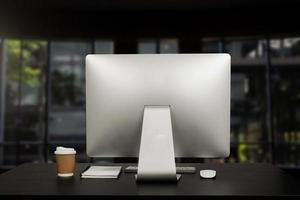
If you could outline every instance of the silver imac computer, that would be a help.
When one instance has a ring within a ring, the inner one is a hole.
[[[231,60],[229,54],[142,54],[124,55],[87,55],[86,60],[86,123],[87,154],[91,157],[138,157],[137,180],[177,180],[179,176],[176,173],[175,157],[216,158],[228,157],[230,152],[230,88]]]

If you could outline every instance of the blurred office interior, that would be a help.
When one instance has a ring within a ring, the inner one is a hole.
[[[67,1],[49,0],[41,1],[35,0],[21,1],[0,1],[0,145],[0,167],[2,171],[12,168],[25,162],[53,162],[53,151],[57,145],[75,147],[78,153],[77,162],[91,162],[85,153],[85,55],[93,53],[105,54],[142,53],[217,53],[226,52],[230,54],[232,59],[231,102],[231,154],[229,158],[217,162],[260,163],[271,163],[285,169],[299,172],[300,168],[300,25],[297,21],[300,17],[298,4],[292,1],[240,1],[212,0],[208,1],[176,0],[159,1],[155,0],[146,1],[128,0],[120,1],[98,0],[81,0]]]

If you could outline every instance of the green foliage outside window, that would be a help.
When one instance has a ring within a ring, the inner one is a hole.
[[[37,86],[40,84],[39,78],[38,78],[41,74],[41,70],[42,70],[40,65],[44,63],[34,62],[39,59],[41,49],[45,49],[46,43],[45,41],[23,41],[23,48],[20,46],[22,45],[20,40],[15,40],[11,39],[7,41],[8,64],[7,71],[9,80],[18,81],[22,80],[22,84],[25,84],[32,87]],[[21,64],[21,58],[24,61]],[[22,49],[22,55],[20,54]],[[20,68],[22,70],[20,73]],[[22,74],[22,77],[19,75]]]

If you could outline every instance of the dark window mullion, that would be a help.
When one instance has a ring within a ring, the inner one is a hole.
[[[156,45],[156,53],[159,54],[160,52],[160,39],[155,39]]]
[[[273,123],[272,116],[273,118],[272,105],[272,101],[271,82],[271,59],[270,44],[270,40],[268,37],[266,40],[266,49],[265,47],[266,52],[266,56],[265,75],[265,79],[266,87],[265,85],[266,93],[266,130],[268,135],[268,139],[271,144],[269,148],[270,152],[270,158],[272,163],[274,164],[275,162],[274,158],[275,158],[274,152],[275,154],[274,147],[274,134]]]
[[[1,75],[0,82],[1,80],[0,85],[0,142],[3,142],[4,140],[4,128],[5,122],[4,124],[5,116],[5,95],[6,87],[5,89],[6,77],[6,39],[2,38],[0,38],[1,42],[0,53],[1,51],[0,60],[0,77]],[[0,160],[0,164],[2,163]],[[2,158],[2,155],[1,156]]]
[[[20,135],[22,131],[22,107],[21,103],[22,99],[22,94],[23,74],[24,57],[23,55],[24,45],[24,41],[23,39],[19,42],[21,43],[20,48],[20,55],[19,72],[18,91],[17,100],[18,98],[17,107],[16,128],[16,130],[14,134],[17,134],[15,135],[16,141],[16,147],[15,145],[16,150],[16,154],[15,158],[16,158],[15,162],[17,162],[14,164],[19,165],[20,163],[20,140]]]
[[[0,82],[1,80],[0,85],[0,142],[2,143],[4,140],[4,129],[5,121],[4,123],[5,117],[5,104],[6,78],[6,41],[4,38],[0,38],[1,40],[0,53],[0,77],[1,75]],[[4,165],[3,164],[4,158],[3,160],[4,156],[3,146],[0,146],[0,166]]]
[[[44,160],[46,163],[48,160],[48,148],[49,144],[48,140],[49,130],[49,112],[51,99],[50,95],[51,83],[51,70],[50,66],[51,46],[51,42],[49,39],[47,42],[47,60],[45,68],[45,107],[44,120],[45,126],[44,133],[44,146],[43,150]]]

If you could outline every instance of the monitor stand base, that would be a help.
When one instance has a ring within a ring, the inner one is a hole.
[[[172,180],[164,179],[166,180],[158,179],[148,179],[150,180],[144,179],[138,179],[137,177],[137,173],[135,176],[136,181],[139,182],[153,182],[157,181],[162,182],[178,182],[180,179],[182,175],[180,174],[176,174],[176,179],[177,179],[176,181]]]
[[[176,174],[176,169],[172,130],[170,106],[145,106],[144,111],[143,124],[142,128],[141,141],[139,155],[138,167],[136,179],[138,181],[170,181],[177,182],[181,176]]]

